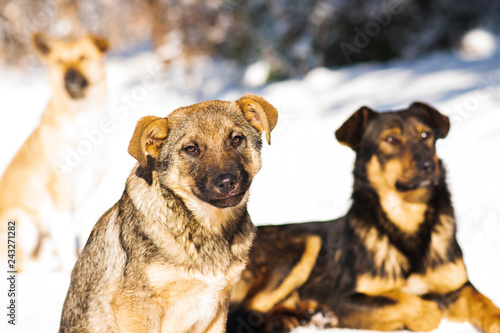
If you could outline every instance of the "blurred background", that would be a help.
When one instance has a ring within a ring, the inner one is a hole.
[[[60,37],[77,36],[89,30],[111,39],[114,54],[128,55],[145,50],[154,50],[163,61],[167,62],[177,57],[189,57],[204,55],[230,60],[243,67],[261,60],[269,69],[269,80],[275,80],[299,76],[318,66],[341,66],[352,62],[373,61],[385,61],[396,58],[410,59],[432,52],[461,48],[462,37],[472,29],[481,28],[496,34],[500,28],[500,2],[484,0],[469,1],[463,0],[278,0],[271,1],[259,0],[132,0],[128,1],[112,0],[1,0],[0,5],[0,58],[6,65],[29,66],[32,62],[29,38],[34,31],[44,31]]]
[[[333,133],[355,111],[364,104],[379,111],[404,108],[416,100],[429,103],[451,118],[451,131],[447,138],[438,142],[438,153],[446,165],[458,223],[458,238],[463,250],[471,281],[500,306],[500,175],[500,51],[498,45],[500,33],[500,2],[485,0],[248,0],[18,0],[12,1],[0,0],[0,175],[4,171],[25,140],[38,125],[51,96],[46,69],[33,50],[30,36],[38,30],[59,38],[76,38],[91,32],[107,38],[111,47],[106,59],[108,95],[105,114],[85,130],[96,134],[93,141],[83,135],[76,146],[66,147],[76,152],[79,144],[91,146],[90,157],[104,152],[107,159],[97,159],[104,174],[94,194],[95,203],[73,227],[87,235],[99,217],[120,198],[127,177],[136,162],[126,151],[138,118],[147,115],[165,116],[176,108],[211,99],[235,100],[247,92],[261,95],[278,109],[279,123],[272,133],[272,145],[263,147],[263,166],[252,185],[249,208],[254,223],[259,225],[331,219],[344,215],[350,204],[354,152],[336,142]],[[2,332],[57,332],[62,305],[69,283],[69,272],[53,271],[42,267],[40,271],[18,274],[18,324],[15,328],[1,320]],[[437,332],[462,333],[476,332],[471,325],[444,322]],[[0,294],[4,295],[6,280],[0,277]],[[105,133],[99,125],[101,120],[111,125]],[[82,177],[76,169],[72,177]],[[0,295],[0,305],[8,298]]]

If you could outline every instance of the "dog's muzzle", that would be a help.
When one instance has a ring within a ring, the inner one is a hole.
[[[84,92],[88,85],[88,81],[79,71],[73,68],[69,68],[66,72],[64,78],[65,87],[67,91],[71,98],[76,99],[84,97]]]
[[[236,188],[238,184],[238,179],[235,175],[231,174],[222,174],[215,179],[214,184],[214,190],[218,192],[223,195],[227,195],[234,191]]]
[[[439,181],[439,174],[438,169],[434,160],[430,158],[420,159],[415,161],[415,165],[417,173],[409,180],[404,181],[398,180],[395,185],[397,190],[400,192],[405,192],[421,188],[430,188],[438,185]]]
[[[245,195],[249,188],[249,183],[248,174],[244,171],[239,170],[234,172],[224,172],[217,174],[208,176],[205,180],[198,183],[195,191],[194,192],[198,198],[216,207],[221,208],[233,207],[239,204]]]

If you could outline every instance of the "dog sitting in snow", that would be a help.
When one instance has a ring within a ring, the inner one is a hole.
[[[278,118],[277,110],[260,96],[246,94],[236,101],[207,101],[177,109],[165,117],[147,116],[139,120],[127,150],[138,162],[128,179],[121,199],[102,216],[96,224],[72,272],[70,285],[61,317],[60,333],[85,332],[133,332],[224,333],[230,293],[244,268],[254,234],[254,228],[247,210],[247,202],[252,181],[261,167],[261,135],[265,132],[267,143]]]
[[[95,125],[104,115],[106,92],[106,81],[104,55],[108,48],[108,42],[102,37],[91,35],[72,41],[62,41],[37,32],[33,37],[33,43],[38,54],[49,67],[49,80],[52,91],[52,96],[38,126],[24,143],[6,170],[0,181],[0,217],[1,225],[16,225],[19,237],[16,247],[18,258],[17,269],[24,269],[32,263],[38,262],[46,268],[64,268],[70,270],[76,259],[77,250],[72,226],[75,188],[73,182],[75,175],[71,173],[71,167],[64,163],[69,147],[78,145],[81,130]],[[8,229],[2,226],[2,231]]]

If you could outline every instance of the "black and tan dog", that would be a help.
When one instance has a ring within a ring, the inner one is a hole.
[[[260,150],[262,145],[261,133],[266,132],[267,142],[277,121],[277,110],[261,97],[247,94],[236,102],[211,101],[177,109],[164,119],[149,115],[139,121],[129,146],[129,153],[139,162],[129,177],[122,198],[102,216],[94,228],[72,272],[71,283],[64,305],[59,332],[224,332],[230,293],[245,266],[255,229],[246,210],[250,184],[261,166]]]
[[[376,113],[365,106],[353,114],[336,132],[337,140],[356,151],[352,205],[346,216],[333,221],[259,227],[248,265],[233,294],[229,325],[232,331],[251,332],[283,332],[303,324],[317,324],[359,329],[428,331],[437,328],[442,318],[454,321],[469,322],[482,332],[500,333],[500,311],[490,300],[475,289],[468,279],[460,248],[457,242],[454,213],[446,183],[443,165],[436,155],[435,143],[438,139],[446,137],[449,130],[449,119],[424,103],[414,103],[407,109],[395,112]],[[319,322],[321,312],[328,315]]]

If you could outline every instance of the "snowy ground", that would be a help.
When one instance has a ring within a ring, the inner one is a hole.
[[[231,66],[204,60],[194,65],[190,76],[175,66],[164,72],[158,70],[159,66],[153,55],[143,54],[126,59],[112,58],[108,60],[109,104],[109,117],[115,126],[113,131],[106,135],[102,144],[112,158],[106,178],[98,194],[100,206],[90,213],[99,216],[118,199],[124,187],[124,181],[135,161],[127,154],[127,146],[137,119],[148,114],[163,116],[178,107],[213,98],[234,100],[247,91],[260,94],[277,107],[280,114],[278,126],[272,134],[272,145],[263,149],[263,167],[252,186],[249,209],[255,224],[281,223],[334,218],[343,215],[348,207],[352,181],[351,172],[354,156],[352,151],[336,142],[333,133],[349,115],[364,104],[378,110],[407,107],[414,100],[429,102],[451,118],[452,126],[449,137],[438,143],[438,153],[445,163],[458,219],[459,235],[471,281],[482,291],[500,305],[500,104],[500,58],[498,54],[486,60],[466,62],[453,55],[435,55],[411,62],[397,61],[386,64],[365,64],[330,70],[322,68],[315,69],[301,80],[292,80],[252,89],[241,88],[234,84],[238,72]],[[0,90],[2,110],[0,117],[0,174],[35,126],[50,96],[43,70],[31,70],[23,73],[5,68],[0,70]],[[4,313],[1,327],[7,327],[7,332],[53,332],[57,330],[61,308],[70,279],[66,273],[38,272],[20,275],[18,281],[18,326],[7,325]],[[437,331],[459,333],[476,332],[470,325],[444,322]],[[7,287],[1,284],[0,301],[5,312]],[[128,95],[132,103],[124,103]],[[351,331],[335,329],[330,332]],[[300,329],[306,333],[312,329]]]

